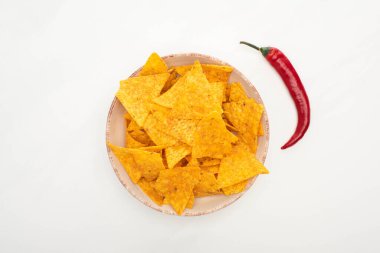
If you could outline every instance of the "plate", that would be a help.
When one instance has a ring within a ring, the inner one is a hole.
[[[108,147],[107,148],[108,155],[113,169],[121,183],[135,198],[147,206],[163,213],[168,214],[177,215],[169,205],[158,206],[135,184],[131,180],[121,164]],[[246,191],[250,189],[257,177],[254,177],[249,183],[244,191],[238,194],[228,196],[220,195],[196,198],[192,209],[185,209],[182,216],[196,216],[211,213],[221,209],[231,204],[241,197]],[[119,146],[124,146],[125,136],[125,120],[123,116],[127,112],[115,96],[109,111],[106,128],[106,141]],[[216,58],[210,56],[194,53],[188,53],[186,54],[174,54],[162,57],[168,66],[188,65],[193,64],[195,60],[199,60],[202,64],[231,65]],[[259,137],[256,158],[264,164],[267,152],[269,143],[269,123],[265,108],[261,122],[265,132],[264,136]],[[240,72],[235,67],[228,81],[233,82],[240,82],[245,89],[248,96],[253,98],[259,103],[264,104],[258,92],[249,80]],[[136,76],[141,69],[141,67],[130,76]]]

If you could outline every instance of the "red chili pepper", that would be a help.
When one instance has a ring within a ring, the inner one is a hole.
[[[287,143],[280,148],[285,149],[293,145],[299,141],[303,137],[309,126],[310,120],[310,107],[309,100],[303,85],[296,71],[292,65],[289,60],[279,49],[271,47],[258,47],[254,45],[247,42],[241,41],[240,43],[251,47],[255,49],[260,51],[263,55],[275,69],[281,77],[285,84],[294,102],[297,109],[298,117],[298,121],[296,129],[294,133]]]

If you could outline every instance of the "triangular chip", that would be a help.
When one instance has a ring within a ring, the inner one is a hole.
[[[157,97],[160,93],[160,92],[169,76],[168,72],[163,74],[152,75],[148,76],[132,77],[126,80],[120,82],[120,88],[116,95],[116,96],[124,107],[130,114],[139,126],[143,126],[145,120],[149,113],[149,104],[153,98]]]
[[[196,61],[190,71],[176,82],[167,92],[156,98],[153,101],[158,104],[169,108],[173,108],[178,100],[185,96],[196,96],[202,93],[204,87],[208,87],[209,83],[206,78],[202,71],[202,70],[198,61]]]
[[[230,75],[233,70],[233,68],[229,66],[222,65],[202,64],[201,65],[204,73],[209,82],[228,82],[229,78]],[[193,66],[189,65],[185,65],[183,66],[179,66],[175,67],[176,72],[180,75],[182,76],[188,72],[191,68]]]
[[[157,104],[168,108],[172,108],[179,97],[183,94],[183,90],[187,89],[188,88],[184,87],[186,85],[187,77],[189,75],[184,75],[176,81],[168,91],[164,93],[160,96],[152,100]]]
[[[190,198],[193,193],[193,189],[195,185],[199,180],[200,175],[200,171],[199,167],[179,167],[171,169],[162,170],[156,182],[155,187],[156,190],[165,197],[165,202],[169,203],[173,208],[177,214],[181,215],[185,208]]]
[[[185,144],[180,144],[178,145],[169,147],[165,149],[166,158],[168,166],[169,169],[173,168],[178,162],[189,154],[191,153],[191,147]]]
[[[133,157],[129,152],[127,148],[116,146],[110,143],[107,143],[108,147],[109,147],[120,162],[126,171],[132,181],[132,182],[137,183],[141,177],[142,173],[135,163]]]
[[[126,140],[125,138],[126,143],[127,144],[125,144],[127,148],[135,148],[144,147],[148,145],[146,144],[144,144],[139,142],[132,137],[128,131],[126,131]]]
[[[265,174],[269,173],[262,163],[257,160],[254,156],[248,149],[244,144],[239,144],[234,147],[231,154],[223,158],[220,165],[218,176],[217,180],[219,188],[222,188],[237,184],[238,183],[256,176],[259,174]]]
[[[221,106],[223,98],[223,94],[225,89],[225,84],[222,82],[209,83],[200,69],[196,67],[196,62],[194,68],[189,71],[182,87],[182,92],[180,98],[179,96],[172,106],[173,110],[172,110],[171,114],[173,118],[182,119],[200,119],[207,115],[213,111],[218,113],[222,113],[222,108]]]
[[[152,144],[152,142],[150,138],[147,134],[143,129],[138,129],[140,130],[136,130],[129,132],[128,132],[132,138],[133,138],[137,141],[143,144],[148,145]]]
[[[188,162],[187,166],[192,167],[198,167],[199,165],[198,159],[192,156],[188,156],[185,158],[189,161]]]
[[[162,111],[157,111],[153,112],[153,119],[149,119],[153,125],[161,131],[165,133],[170,136],[174,137],[175,139],[187,144],[191,146],[194,140],[194,135],[196,131],[199,120],[179,119],[172,116],[170,111],[160,110]]]
[[[137,124],[135,120],[132,119],[128,125],[127,130],[130,132],[138,130],[140,130],[143,128],[141,127]]]
[[[214,174],[206,171],[201,170],[200,175],[200,179],[198,183],[195,186],[193,191],[195,192],[202,193],[214,193],[218,191],[217,181]]]
[[[194,137],[197,130],[197,125],[199,121],[199,120],[178,119],[173,118],[169,118],[168,124],[168,128],[167,133],[181,141],[191,146],[194,144]]]
[[[250,180],[245,180],[241,182],[233,185],[222,188],[223,193],[226,195],[230,195],[239,193],[245,190],[246,187],[249,181]]]
[[[127,124],[126,125],[127,127],[129,123],[132,119],[131,115],[127,112],[124,114],[124,117],[126,121]]]
[[[257,140],[258,133],[262,114],[264,110],[264,106],[255,102],[251,99],[245,99],[244,101],[232,102],[223,104],[224,112],[227,118],[239,132],[238,135],[241,136],[245,143],[248,144],[252,151],[252,152],[256,152]]]
[[[143,178],[138,183],[138,184],[144,193],[158,205],[161,206],[163,203],[163,198],[154,188],[155,181],[147,181],[147,180]]]
[[[158,176],[161,170],[165,170],[165,167],[162,160],[161,154],[159,153],[154,152],[146,151],[139,149],[128,149],[128,150],[132,155],[136,164],[142,173],[142,177],[146,178],[149,181],[155,180]]]
[[[195,199],[194,193],[193,192],[190,196],[190,197],[186,206],[187,209],[189,209],[193,208],[194,203]]]
[[[219,173],[219,167],[221,166],[217,165],[214,165],[210,166],[202,166],[200,167],[202,171],[203,171],[215,174]]]
[[[149,114],[144,125],[144,128],[147,133],[152,140],[156,145],[171,146],[175,145],[178,141],[178,140],[162,131],[163,130],[162,126],[162,122],[161,122],[155,117],[151,114]]]
[[[225,124],[223,120],[220,115],[214,112],[209,115],[201,120],[198,125],[197,131],[195,134],[194,143],[192,152],[193,156],[198,158],[203,157],[220,158],[227,154],[231,152],[231,143],[236,141],[237,137],[233,135],[226,129]]]
[[[220,165],[221,159],[219,159],[208,157],[203,157],[205,158],[200,158],[198,159],[200,167],[201,166],[207,166]]]
[[[147,146],[139,148],[141,150],[153,152],[155,152],[162,153],[160,152],[168,146]]]
[[[166,92],[168,90],[178,81],[179,77],[175,70],[174,69],[170,69],[168,72],[170,73],[170,75],[163,88],[161,92],[162,93]]]
[[[245,91],[243,87],[240,83],[236,82],[237,83],[231,83],[229,87],[229,94],[228,101],[233,102],[243,101],[247,99],[248,98]]]
[[[143,67],[139,74],[140,76],[144,76],[158,74],[166,73],[168,70],[166,63],[163,60],[158,54],[154,52],[149,57],[147,61]]]

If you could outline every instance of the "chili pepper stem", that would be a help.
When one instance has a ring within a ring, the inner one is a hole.
[[[240,44],[244,44],[257,50],[260,51],[260,48],[255,45],[252,44],[244,41],[240,41]]]

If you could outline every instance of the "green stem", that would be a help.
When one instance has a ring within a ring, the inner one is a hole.
[[[244,44],[257,50],[260,51],[260,48],[250,43],[244,41],[240,41],[240,44]]]

